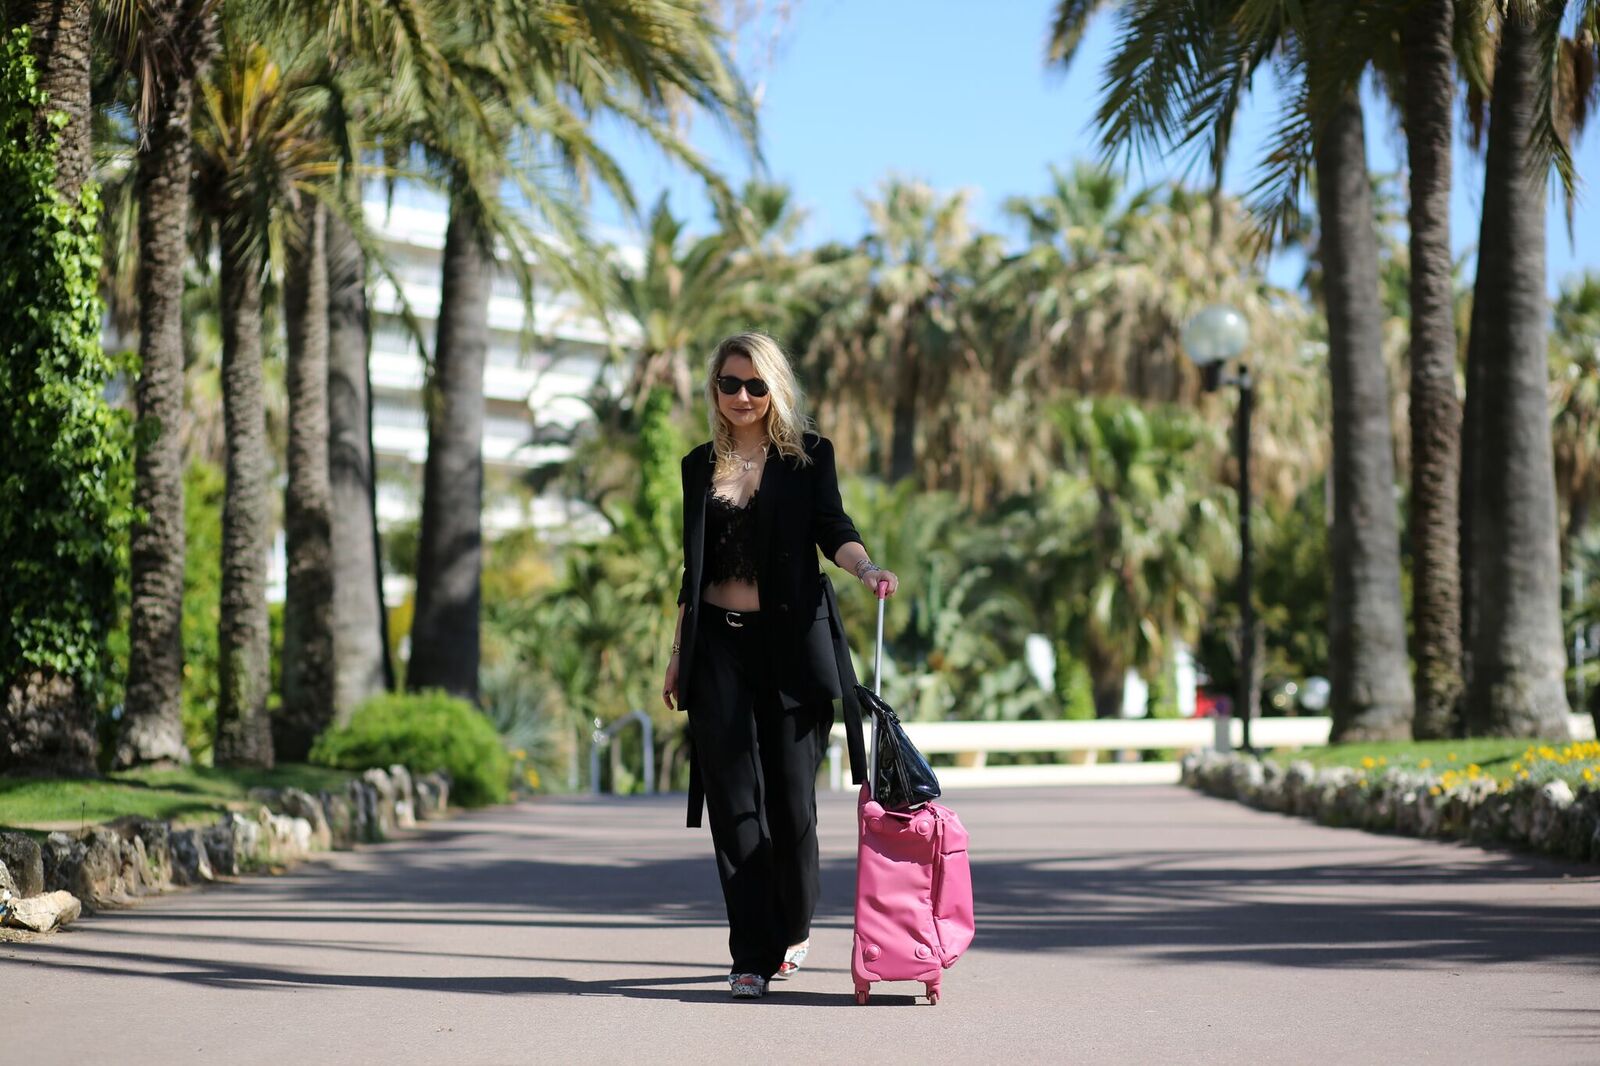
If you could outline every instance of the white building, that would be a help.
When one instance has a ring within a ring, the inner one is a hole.
[[[590,525],[596,517],[583,505],[548,494],[532,497],[514,487],[521,473],[566,456],[564,445],[532,445],[537,426],[571,429],[592,416],[585,398],[599,381],[616,388],[616,373],[607,367],[612,346],[626,350],[638,343],[632,322],[599,320],[573,295],[555,287],[537,289],[531,330],[523,297],[510,271],[499,271],[493,283],[489,309],[490,340],[486,359],[483,455],[485,468],[484,529],[487,537],[513,529]],[[372,326],[370,373],[372,392],[372,436],[378,475],[377,508],[380,530],[418,517],[428,440],[422,392],[426,367],[415,337],[406,327],[401,309],[408,304],[424,344],[431,350],[435,343],[448,208],[441,198],[423,191],[401,189],[392,204],[376,199],[364,203],[367,226],[388,257],[391,277],[375,274],[369,297]],[[274,546],[269,577],[269,598],[281,600],[286,561],[281,532]],[[385,579],[385,600],[397,604],[410,590],[410,579],[392,576]],[[637,257],[637,249],[623,248],[623,255]]]

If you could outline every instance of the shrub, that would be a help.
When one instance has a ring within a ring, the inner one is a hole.
[[[346,726],[327,729],[315,742],[310,758],[313,763],[352,770],[401,764],[419,774],[443,769],[453,777],[451,796],[464,806],[478,806],[505,801],[511,761],[492,723],[469,703],[437,690],[415,693],[383,695],[367,701],[357,709]]]

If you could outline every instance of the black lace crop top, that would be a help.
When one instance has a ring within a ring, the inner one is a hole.
[[[755,492],[744,507],[740,507],[713,492],[708,492],[705,515],[705,550],[703,586],[731,580],[757,582],[757,564],[755,556]]]

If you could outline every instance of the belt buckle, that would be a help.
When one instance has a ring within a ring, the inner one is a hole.
[[[742,616],[742,612],[734,611],[725,611],[725,619],[728,625],[733,628],[744,628],[745,624],[741,621],[736,620]]]

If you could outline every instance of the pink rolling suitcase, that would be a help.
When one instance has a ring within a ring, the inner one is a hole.
[[[874,772],[869,771],[858,798],[858,856],[852,972],[857,1004],[867,1004],[873,982],[922,981],[930,1005],[939,1003],[942,971],[952,965],[974,938],[974,917],[967,833],[954,811],[936,802],[923,803],[913,810],[887,810],[871,798]],[[881,692],[884,602],[886,588],[879,590],[874,692]],[[876,769],[879,721],[874,717],[871,768]]]

